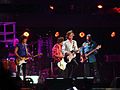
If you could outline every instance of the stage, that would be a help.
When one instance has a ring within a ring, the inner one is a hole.
[[[68,78],[53,78],[55,77],[51,78],[53,77],[48,78],[44,78],[36,75],[31,75],[33,76],[26,76],[26,80],[24,82],[22,76],[20,76],[21,81],[19,82],[22,82],[21,87],[22,90],[120,90],[120,86],[119,85],[120,81],[120,77],[117,77],[111,82],[110,83],[102,81],[98,82],[94,82],[94,77],[84,77]],[[16,78],[15,76],[14,78]]]

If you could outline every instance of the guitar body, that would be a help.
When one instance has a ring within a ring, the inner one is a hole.
[[[61,61],[57,63],[58,67],[62,70],[65,70],[66,68],[67,63],[71,63],[69,62],[73,61],[71,60],[77,56],[73,53],[69,54],[71,55],[67,55],[63,58],[62,59]]]
[[[30,59],[30,57],[23,57],[21,58],[17,58],[16,60],[16,64],[19,65],[23,64],[24,63],[28,63],[26,61]],[[35,55],[32,57],[35,57],[43,55],[42,53],[40,54]]]
[[[64,58],[65,62],[70,63],[73,59],[74,57],[75,59],[76,55],[74,52],[72,52],[68,55],[64,55],[66,56]]]
[[[66,68],[67,63],[65,62],[63,58],[62,59],[61,61],[57,63],[58,67],[62,70],[65,70]]]
[[[21,58],[17,58],[16,60],[16,64],[19,65],[23,64],[24,63],[28,63],[25,61],[29,59],[30,58],[23,57]]]
[[[85,56],[87,55],[81,55],[80,58],[80,62],[82,63],[84,62],[89,58]]]
[[[78,50],[74,51],[69,51],[72,52],[68,55],[65,55],[64,59],[63,57],[62,59],[59,63],[58,61],[58,64],[57,64],[60,69],[65,70],[67,63],[69,63],[76,57],[76,53],[81,49],[79,48]]]

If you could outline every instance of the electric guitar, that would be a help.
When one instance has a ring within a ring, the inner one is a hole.
[[[61,70],[65,70],[66,68],[67,63],[63,60],[65,59],[63,57],[62,60],[57,63],[57,65]]]
[[[78,50],[74,51],[74,50],[70,52],[70,54],[65,56],[65,57],[60,60],[57,64],[58,66],[61,70],[65,70],[66,68],[67,63],[70,63],[73,59],[74,58],[76,57],[76,53],[80,50],[81,46]]]
[[[97,47],[88,53],[80,56],[80,61],[81,63],[85,62],[88,58],[88,56],[95,52],[97,50],[101,48],[101,45],[98,45]]]
[[[76,57],[76,52],[77,54],[80,50],[81,48],[81,47],[77,49],[79,50],[74,50],[70,51],[70,54],[69,55],[65,55],[64,60],[68,63],[70,63],[73,59],[74,58]]]
[[[30,57],[24,57],[20,58],[16,58],[16,64],[19,65],[23,64],[24,63],[28,63],[26,61],[30,59]],[[38,54],[33,56],[32,57],[32,58],[43,55],[44,54]]]

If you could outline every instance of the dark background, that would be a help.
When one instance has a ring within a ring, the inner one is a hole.
[[[45,35],[48,33],[52,33],[50,34],[54,35],[56,31],[59,31],[61,36],[65,36],[65,34],[67,31],[72,29],[75,33],[75,38],[78,42],[78,46],[80,46],[82,42],[83,42],[85,38],[81,39],[79,36],[79,32],[84,31],[87,35],[87,33],[91,33],[93,37],[93,38],[97,43],[102,44],[102,52],[106,54],[119,54],[119,41],[120,35],[119,37],[120,21],[120,14],[114,11],[113,8],[115,7],[119,7],[120,5],[120,1],[118,0],[100,0],[102,1],[96,0],[91,0],[93,1],[87,0],[48,0],[33,0],[19,0],[1,0],[0,5],[0,20],[1,22],[5,21],[12,22],[16,22],[16,29],[17,33],[16,33],[18,37],[25,31],[26,31],[30,32],[31,38],[32,41],[39,39],[40,35]],[[112,31],[116,31],[116,33],[117,33],[115,38],[111,38],[110,35]],[[103,5],[103,9],[98,9],[97,6],[99,4]],[[52,11],[49,7],[51,5],[55,8]]]
[[[85,37],[80,39],[79,34],[82,30],[86,34],[90,33],[91,35],[92,33],[93,41],[94,39],[97,43],[102,45],[100,52],[102,55],[115,54],[120,54],[120,42],[119,44],[120,38],[120,13],[113,10],[113,8],[117,7],[118,9],[120,6],[120,1],[118,0],[69,0],[20,0],[1,0],[0,3],[0,21],[3,22],[16,22],[16,34],[18,38],[24,31],[28,31],[30,34],[30,38],[29,43],[33,42],[38,40],[41,36],[44,37],[47,35],[52,35],[53,41],[53,45],[56,41],[56,37],[54,37],[54,35],[56,31],[60,32],[60,36],[65,36],[66,32],[69,30],[73,30],[75,34],[74,40],[75,38],[78,42],[78,46],[81,46],[85,39]],[[113,31],[117,32],[116,33],[116,37],[112,38],[110,36]],[[97,4],[98,6],[99,4],[103,5],[102,9],[97,8]],[[54,8],[53,10],[49,9],[51,4]]]
[[[85,40],[85,37],[80,39],[79,34],[81,31],[86,33],[85,34],[91,33],[89,34],[91,34],[93,38],[97,43],[102,45],[102,47],[99,51],[98,56],[97,54],[100,69],[101,73],[101,75],[107,82],[111,81],[114,77],[119,76],[120,76],[119,69],[120,55],[120,13],[113,10],[113,8],[118,7],[119,9],[120,5],[120,1],[118,0],[68,0],[1,0],[0,3],[0,22],[16,22],[16,34],[18,38],[25,31],[29,31],[30,35],[29,43],[34,42],[35,42],[41,37],[46,37],[50,35],[52,35],[53,41],[52,40],[53,46],[56,41],[56,37],[54,36],[56,31],[60,32],[60,36],[64,36],[65,37],[66,32],[69,30],[73,30],[75,34],[74,40],[75,39],[78,43],[79,48]],[[111,34],[114,30],[116,32],[116,36],[113,38],[111,38]],[[98,9],[97,6],[99,4],[103,5],[103,9]],[[52,11],[49,7],[51,5],[55,8]],[[107,56],[109,57],[107,59],[106,55]]]

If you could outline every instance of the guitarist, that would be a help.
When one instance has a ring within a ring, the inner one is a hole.
[[[57,39],[57,43],[53,46],[52,51],[52,56],[54,64],[57,64],[54,66],[57,66],[58,62],[59,62],[63,59],[61,58],[65,58],[64,57],[62,53],[62,46],[64,39],[64,37],[60,37]],[[66,77],[64,75],[64,71],[59,68],[58,69],[58,77]]]
[[[18,58],[19,59],[22,60],[23,57],[26,57],[30,55],[28,52],[27,44],[28,38],[29,37],[21,36],[18,44],[16,45],[15,49],[14,53],[15,51],[16,58],[16,63]],[[23,76],[23,80],[25,80],[26,72],[26,63],[22,63],[21,65],[17,64],[17,72],[16,76],[18,76],[19,78],[20,74],[20,70],[22,70]]]
[[[82,47],[80,51],[81,55],[81,56],[83,59],[88,58],[83,62],[81,63],[84,63],[84,75],[85,77],[89,76],[93,76],[97,79],[96,80],[98,79],[99,81],[99,74],[98,70],[97,65],[95,54],[97,53],[97,50],[91,54],[87,57],[85,57],[85,54],[89,53],[91,51],[96,48],[97,45],[95,41],[92,40],[91,34],[89,34],[86,36],[86,40],[82,45]]]
[[[68,39],[63,42],[62,50],[63,54],[65,57],[69,57],[73,56],[73,58],[72,59],[64,58],[64,60],[68,63],[67,66],[66,70],[67,68],[67,78],[70,78],[75,77],[74,71],[75,73],[75,69],[78,64],[76,60],[76,53],[74,54],[70,51],[77,51],[78,49],[77,43],[76,40],[73,40],[74,34],[72,30],[68,31],[66,34],[66,39]]]

